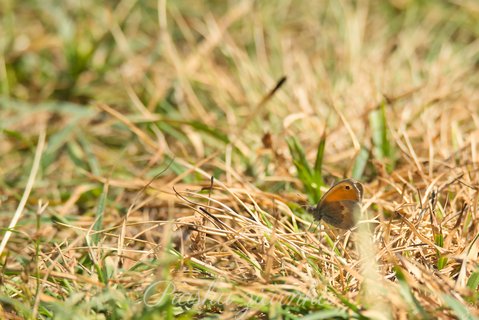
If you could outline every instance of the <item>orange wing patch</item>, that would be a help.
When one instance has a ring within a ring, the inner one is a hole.
[[[353,184],[348,181],[343,181],[342,183],[340,182],[324,195],[323,202],[332,202],[344,200],[349,200],[360,201],[360,195],[357,188]]]

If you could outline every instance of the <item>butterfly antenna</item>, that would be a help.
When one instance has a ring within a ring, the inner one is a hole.
[[[316,226],[316,227],[313,232],[314,234],[318,228],[320,224],[320,220],[319,220],[317,225]]]
[[[307,205],[301,205],[302,208],[305,208],[307,212],[313,215],[314,215],[314,212],[315,206]],[[309,232],[315,221],[313,220],[310,225],[307,231]]]
[[[307,231],[308,233],[310,231],[312,226],[313,226],[314,222],[315,221],[312,221]]]

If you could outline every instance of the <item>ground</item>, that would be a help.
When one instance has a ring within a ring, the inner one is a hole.
[[[0,238],[0,319],[134,319],[193,318],[318,319],[341,318],[402,319],[473,319],[479,316],[478,212],[479,66],[479,7],[474,0],[446,1],[395,0],[383,1],[165,1],[2,1],[0,8]],[[316,204],[331,185],[344,178],[352,178],[363,184],[364,196],[358,225],[346,231],[313,219],[308,207]]]

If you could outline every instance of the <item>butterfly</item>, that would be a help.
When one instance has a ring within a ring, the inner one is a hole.
[[[316,206],[311,206],[308,211],[313,214],[314,218],[318,220],[323,220],[327,223],[335,227],[343,229],[349,229],[355,226],[361,209],[361,203],[363,195],[363,187],[361,183],[352,179],[345,179],[335,184],[324,194],[319,202]]]

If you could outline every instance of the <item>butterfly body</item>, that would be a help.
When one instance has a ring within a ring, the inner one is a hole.
[[[345,229],[349,229],[355,226],[357,222],[357,218],[361,209],[361,203],[363,195],[363,186],[358,182],[352,179],[346,179],[337,183],[326,192],[316,206],[311,208],[311,210],[316,220],[323,220],[327,223],[338,228]]]

